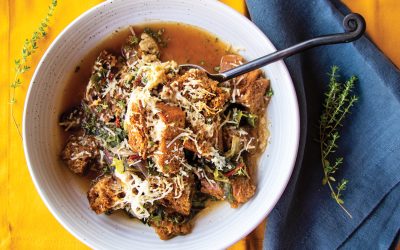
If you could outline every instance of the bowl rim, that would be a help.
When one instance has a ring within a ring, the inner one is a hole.
[[[51,213],[56,219],[67,231],[84,244],[96,250],[96,246],[72,229],[68,224],[63,221],[55,207],[51,203],[50,199],[44,194],[38,181],[34,169],[31,164],[31,158],[26,140],[27,116],[27,107],[30,101],[32,90],[37,76],[43,63],[46,59],[49,53],[54,49],[56,44],[60,41],[66,32],[73,28],[73,26],[89,14],[107,5],[111,4],[113,0],[100,3],[92,7],[81,14],[71,22],[59,33],[46,50],[38,63],[30,82],[30,84],[26,96],[24,105],[22,126],[23,146],[26,163],[34,185],[42,200]],[[271,200],[271,204],[273,204],[270,208],[265,210],[263,214],[259,218],[256,224],[249,229],[241,232],[241,238],[224,241],[223,249],[232,245],[247,235],[257,227],[268,215],[276,205],[286,188],[293,172],[299,151],[300,135],[300,123],[299,104],[297,96],[291,76],[283,60],[281,60],[273,63],[279,64],[290,81],[290,94],[294,99],[296,109],[293,111],[292,115],[295,122],[294,133],[296,144],[293,152],[289,155],[291,164],[290,169],[284,179],[284,185],[282,185],[274,200]],[[276,48],[269,39],[251,20],[227,5],[219,1],[213,0],[208,0],[215,3],[222,11],[226,12],[230,15],[234,15],[235,17],[248,24],[254,26],[255,30],[264,38],[264,42],[268,44],[276,52]]]

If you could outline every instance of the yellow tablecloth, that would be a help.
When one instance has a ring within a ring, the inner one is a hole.
[[[88,248],[72,236],[57,222],[44,205],[34,187],[25,162],[22,146],[22,142],[10,118],[10,83],[14,76],[14,59],[19,57],[24,39],[29,38],[41,20],[45,16],[50,0],[0,0],[0,96],[0,235],[0,249],[86,249]],[[368,25],[367,31],[384,52],[388,54],[394,62],[400,65],[400,56],[395,45],[400,44],[400,2],[396,0],[345,0],[352,9],[361,13],[366,17]],[[54,38],[74,19],[89,8],[101,2],[101,0],[60,0],[51,22],[49,34],[44,41],[39,43],[39,49],[30,62],[31,67],[35,67],[46,49]],[[251,234],[234,245],[230,249],[261,249],[265,222]],[[23,76],[23,86],[17,90],[15,109],[15,114],[19,124],[22,119],[23,104],[33,69]],[[222,0],[245,15],[246,11],[244,0]]]

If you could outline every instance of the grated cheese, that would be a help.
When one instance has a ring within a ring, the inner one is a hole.
[[[89,156],[91,156],[91,153],[86,151],[82,151],[76,154],[71,154],[71,158],[69,158],[73,161],[78,159],[86,155]]]
[[[147,180],[143,180],[136,175],[127,171],[120,173],[116,172],[113,174],[121,181],[122,185],[125,195],[119,202],[119,204],[123,204],[127,208],[130,213],[139,219],[144,219],[149,217],[150,215],[149,211],[145,208],[145,204],[152,204],[156,201],[165,198],[173,189],[173,183],[168,182],[166,178],[160,177],[158,176],[154,177],[155,183],[151,183]]]

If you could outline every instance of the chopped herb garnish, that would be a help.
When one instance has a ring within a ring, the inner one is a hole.
[[[257,117],[256,115],[250,113],[246,115],[243,116],[246,117],[247,122],[253,127],[255,127],[255,125]]]
[[[96,74],[92,74],[91,79],[90,77],[90,81],[91,81],[96,84],[101,80],[101,75]]]
[[[242,167],[238,169],[238,171],[233,175],[243,176],[247,176],[245,177],[250,178],[245,167]]]
[[[125,110],[126,105],[126,101],[124,100],[120,100],[117,102],[117,106],[122,110]]]
[[[113,158],[113,160],[111,166],[115,167],[115,171],[116,171],[121,174],[125,171],[124,165],[122,160],[121,160],[117,158]]]
[[[98,113],[102,112],[103,109],[101,105],[97,105],[95,108]]]
[[[154,30],[150,28],[146,28],[145,27],[144,32],[152,37],[160,46],[164,48],[167,47],[167,42],[163,37],[163,33],[164,35],[165,30],[164,28],[157,30],[159,31],[154,31]]]
[[[134,46],[138,45],[139,41],[139,38],[134,35],[133,35],[129,37],[129,44],[130,46]]]
[[[107,130],[106,128],[105,130],[104,125],[97,128],[95,134],[101,138],[106,142],[108,146],[112,147],[112,148],[117,146],[125,139],[126,135],[125,131],[121,128],[115,128],[117,127],[111,128],[109,126]],[[109,133],[111,132],[109,130],[113,131],[113,133]]]
[[[223,186],[225,198],[231,203],[235,200],[234,199],[232,192],[232,186],[229,182],[225,182]]]
[[[253,127],[255,127],[257,118],[257,115],[253,114],[243,111],[240,110],[235,108],[234,110],[233,108],[233,121],[239,126],[242,119],[242,118],[246,118],[247,123]]]
[[[267,97],[272,97],[274,93],[272,87],[270,87],[266,94]]]
[[[223,182],[228,182],[229,184],[229,179],[226,177],[216,168],[214,171],[213,176],[214,174],[214,178],[216,181]]]

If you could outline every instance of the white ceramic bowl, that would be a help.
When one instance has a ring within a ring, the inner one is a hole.
[[[197,217],[193,232],[189,235],[176,237],[168,241],[161,241],[152,229],[137,221],[118,216],[95,215],[89,208],[85,189],[79,184],[78,177],[70,173],[60,162],[58,158],[61,147],[58,138],[58,119],[61,106],[60,102],[68,77],[83,56],[103,38],[117,29],[134,24],[156,21],[175,21],[195,25],[215,34],[223,40],[235,46],[245,48],[241,53],[248,60],[273,52],[275,48],[260,30],[246,18],[218,1],[202,0],[193,1],[173,0],[115,0],[102,3],[82,15],[67,27],[52,44],[43,57],[33,77],[26,100],[23,127],[25,153],[29,169],[37,189],[48,208],[63,226],[72,234],[90,247],[98,249],[222,249],[232,244],[249,233],[266,217],[280,197],[290,177],[297,153],[299,134],[299,123],[298,104],[290,76],[284,63],[280,61],[263,68],[267,75],[271,79],[274,95],[268,109],[271,136],[269,145],[265,153],[261,157],[256,181],[258,188],[255,196],[249,202],[237,209],[231,209],[227,203],[222,203]]]

